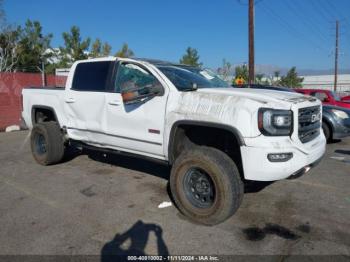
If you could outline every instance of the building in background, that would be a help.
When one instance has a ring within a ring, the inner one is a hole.
[[[55,75],[58,76],[63,76],[68,77],[68,76],[70,69],[71,68],[58,68],[56,69],[55,70]]]
[[[303,88],[312,89],[322,89],[333,90],[334,88],[334,75],[312,75],[310,76],[301,76],[305,79],[304,80],[302,84]],[[337,91],[341,92],[344,91],[350,91],[350,74],[339,74],[338,77]]]

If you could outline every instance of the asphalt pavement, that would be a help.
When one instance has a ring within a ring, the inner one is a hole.
[[[321,164],[300,179],[248,185],[242,206],[234,216],[222,224],[211,227],[199,225],[187,220],[174,206],[159,208],[159,204],[171,200],[168,189],[169,167],[138,159],[89,151],[79,154],[72,153],[64,163],[46,167],[38,165],[32,157],[29,144],[29,131],[7,133],[0,133],[0,255],[96,255],[112,253],[116,254],[179,255],[253,255],[262,254],[287,256],[292,254],[315,255],[350,255],[350,139],[334,142],[327,146],[327,152]]]

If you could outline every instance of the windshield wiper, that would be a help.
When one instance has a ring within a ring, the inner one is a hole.
[[[192,87],[180,88],[178,88],[182,91],[195,91],[199,88],[198,87],[197,83],[192,83]]]
[[[179,90],[183,92],[195,91],[199,88],[180,88]]]

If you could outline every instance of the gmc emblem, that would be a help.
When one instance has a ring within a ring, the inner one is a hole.
[[[311,117],[311,122],[313,123],[320,120],[320,115],[322,114],[318,113],[316,114],[312,114]]]

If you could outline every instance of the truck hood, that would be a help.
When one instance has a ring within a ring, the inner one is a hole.
[[[314,98],[296,93],[283,91],[267,90],[228,88],[211,88],[201,89],[195,91],[181,92],[176,101],[170,102],[169,115],[170,123],[176,120],[186,120],[219,123],[235,127],[239,129],[243,137],[256,137],[261,134],[258,127],[257,115],[258,109],[264,107],[285,110],[296,110],[302,107],[319,105],[322,103]]]
[[[218,95],[233,96],[242,97],[264,103],[275,102],[282,102],[299,103],[307,101],[311,101],[312,102],[317,100],[310,96],[305,96],[305,95],[294,92],[277,91],[273,90],[261,89],[262,90],[257,89],[243,88],[242,89],[236,88],[203,88],[198,90],[195,92],[204,93],[210,93],[214,95],[216,94]]]

